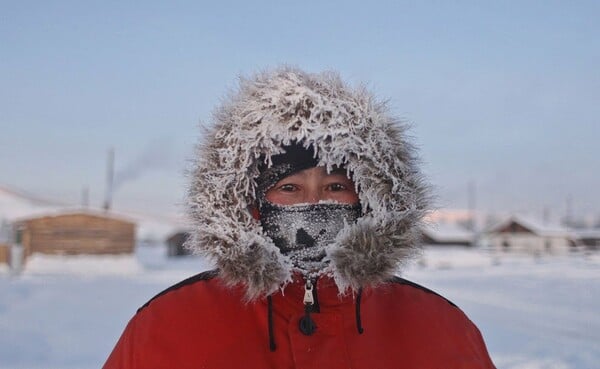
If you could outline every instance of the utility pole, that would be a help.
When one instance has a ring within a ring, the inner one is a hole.
[[[477,228],[476,215],[476,190],[475,181],[471,180],[468,184],[468,208],[470,220],[469,221],[469,227],[472,232],[476,232]]]
[[[548,206],[544,206],[543,208],[542,215],[543,224],[546,225],[550,222],[550,210]]]
[[[573,217],[572,210],[573,212],[572,196],[568,195],[566,199],[566,208],[565,221],[564,221],[567,227],[571,227],[573,224]]]
[[[89,206],[89,187],[87,186],[83,186],[81,196],[81,207],[84,208],[88,208]]]

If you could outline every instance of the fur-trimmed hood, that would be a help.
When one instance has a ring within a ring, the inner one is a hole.
[[[309,74],[294,68],[284,67],[241,80],[239,90],[231,94],[214,113],[212,125],[205,134],[198,150],[189,190],[189,210],[193,224],[193,232],[186,246],[215,260],[223,279],[231,284],[243,283],[247,288],[247,298],[252,299],[272,293],[291,280],[293,265],[264,233],[259,222],[253,218],[248,208],[255,203],[256,180],[261,160],[269,163],[272,156],[282,153],[282,146],[297,142],[314,148],[320,164],[328,167],[344,165],[355,182],[364,214],[355,224],[347,225],[327,249],[327,256],[330,262],[325,272],[332,275],[341,292],[376,285],[392,277],[401,265],[419,251],[420,222],[428,206],[427,188],[417,167],[414,147],[407,141],[406,126],[390,115],[384,103],[378,102],[365,88],[351,89],[334,73]]]

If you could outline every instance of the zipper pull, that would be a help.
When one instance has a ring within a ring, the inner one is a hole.
[[[305,286],[304,303],[306,305],[313,305],[314,303],[313,290],[312,292],[313,287],[311,282],[309,278],[308,280],[307,278]]]
[[[305,335],[309,336],[313,334],[317,327],[315,323],[311,317],[311,312],[313,309],[314,301],[313,290],[313,286],[311,281],[307,278],[305,286],[304,303],[304,308],[305,314],[299,321],[299,328],[301,332]]]

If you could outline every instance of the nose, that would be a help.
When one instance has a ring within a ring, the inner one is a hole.
[[[317,188],[307,188],[305,195],[304,202],[311,204],[314,204],[320,202],[320,201],[325,200],[324,197],[323,192]]]

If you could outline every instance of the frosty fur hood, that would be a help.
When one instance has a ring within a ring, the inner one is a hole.
[[[356,185],[364,214],[355,224],[347,225],[327,249],[328,267],[324,272],[332,276],[341,292],[379,284],[391,278],[403,264],[419,251],[420,222],[427,209],[427,188],[417,167],[414,147],[407,142],[406,127],[389,114],[384,103],[377,102],[365,88],[351,89],[334,73],[309,74],[294,68],[286,67],[258,74],[248,79],[241,79],[239,90],[231,94],[214,113],[212,126],[205,134],[199,146],[189,189],[189,211],[194,225],[187,247],[213,258],[223,279],[232,285],[245,284],[247,298],[251,300],[272,293],[292,280],[293,265],[263,232],[260,223],[252,217],[247,207],[255,203],[256,180],[261,160],[270,163],[271,156],[283,153],[282,147],[295,141],[314,148],[321,166],[345,165]]]

